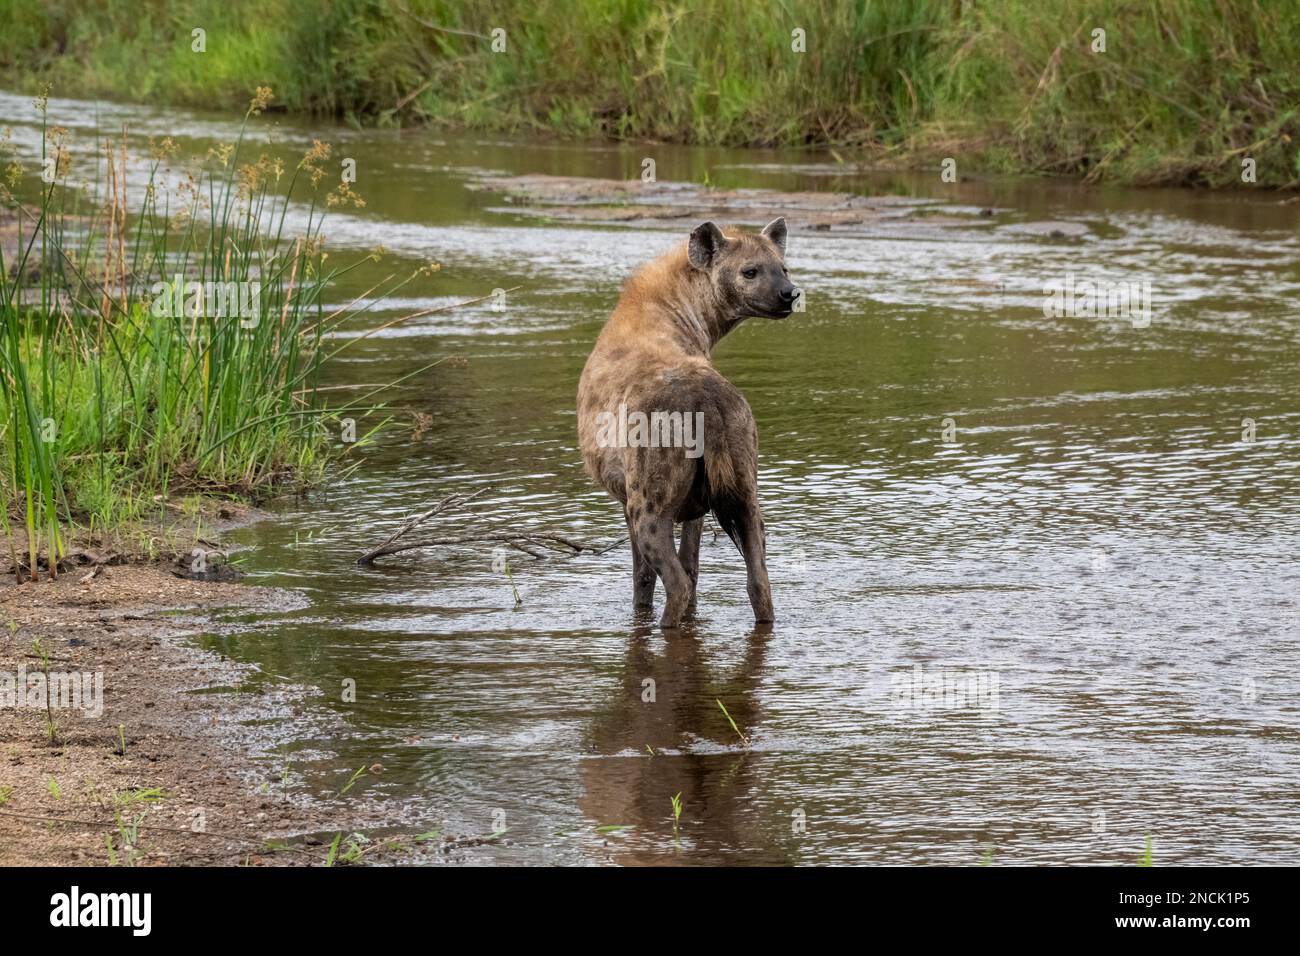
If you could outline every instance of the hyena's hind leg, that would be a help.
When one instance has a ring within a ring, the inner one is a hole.
[[[699,554],[703,524],[702,517],[689,521],[683,522],[681,531],[678,558],[690,581],[690,595],[687,605],[688,612],[695,608],[699,571]]]
[[[747,572],[747,591],[757,624],[770,623],[775,619],[770,585],[766,565],[765,527],[756,494],[750,494],[731,504],[726,510],[727,524],[731,525],[735,540],[745,560]]]
[[[666,600],[660,623],[662,628],[674,628],[678,627],[690,601],[692,590],[691,579],[683,568],[674,547],[672,518],[670,514],[658,512],[644,499],[634,506],[630,497],[629,508],[633,538],[642,560],[648,564],[664,585]]]
[[[630,508],[625,506],[625,518],[628,529],[633,561],[633,606],[635,611],[652,610],[656,581],[656,571],[646,558],[638,545],[636,530]]]

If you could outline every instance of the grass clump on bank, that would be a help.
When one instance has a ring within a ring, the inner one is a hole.
[[[368,410],[365,400],[330,409],[316,391],[321,366],[340,346],[330,346],[327,332],[354,313],[347,308],[326,314],[322,292],[349,268],[327,268],[319,232],[322,215],[312,195],[300,235],[288,236],[285,221],[297,191],[319,184],[328,147],[317,142],[293,170],[263,156],[250,160],[244,136],[179,172],[169,166],[174,147],[167,140],[154,144],[152,157],[130,157],[125,141],[98,143],[98,181],[88,193],[70,183],[66,131],[43,126],[43,155],[51,182],[39,182],[39,202],[21,203],[12,190],[22,186],[22,165],[9,163],[3,197],[15,240],[7,255],[0,244],[0,515],[18,577],[58,574],[72,528],[101,530],[156,516],[182,495],[252,498],[276,488],[316,483],[342,445],[338,417]],[[245,116],[245,126],[271,96],[261,89]]]
[[[868,158],[927,163],[944,156],[1003,171],[1059,173],[1120,182],[1232,185],[1242,183],[1241,159],[1254,159],[1259,184],[1293,188],[1299,181],[1300,5],[1210,0],[1075,0],[1071,2],[939,0],[813,0],[796,6],[776,0],[730,0],[674,5],[648,0],[331,0],[172,0],[166,3],[111,0],[87,10],[0,0],[8,37],[0,49],[0,72],[12,82],[48,76],[70,91],[199,106],[233,106],[253,82],[271,82],[288,109],[378,124],[429,123],[457,127],[737,145],[829,145],[862,148]],[[195,29],[205,30],[203,53],[193,52]],[[1105,30],[1104,53],[1095,49],[1097,29]],[[798,28],[805,52],[793,52]]]

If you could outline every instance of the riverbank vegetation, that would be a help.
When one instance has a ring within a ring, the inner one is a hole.
[[[354,306],[326,310],[322,293],[351,266],[328,266],[319,233],[329,186],[321,184],[328,147],[317,141],[294,169],[252,152],[244,136],[201,159],[179,160],[169,139],[154,144],[152,157],[129,156],[126,142],[100,141],[96,163],[98,181],[85,188],[68,182],[71,161],[63,130],[44,127],[42,175],[11,161],[3,189],[8,227],[0,255],[0,517],[18,579],[57,574],[68,555],[69,531],[120,527],[179,516],[202,520],[202,503],[217,498],[255,500],[264,493],[320,481],[327,464],[365,439],[355,421],[376,407],[372,392],[330,407],[316,388],[321,365],[355,339],[330,341],[329,331],[356,313]],[[245,112],[245,127],[266,105],[272,93],[263,88]],[[296,201],[307,215],[293,236],[285,219]]]
[[[1300,71],[1300,5],[1212,0],[1074,0],[1070,2],[942,0],[814,0],[796,5],[769,0],[679,4],[642,0],[331,0],[140,0],[71,5],[0,0],[0,77],[11,86],[51,80],[67,95],[95,95],[215,108],[241,104],[255,84],[273,85],[284,108],[367,125],[426,124],[464,128],[735,145],[813,145],[853,151],[845,159],[916,165],[953,157],[970,168],[1072,175],[1096,181],[1224,186],[1243,183],[1243,160],[1252,160],[1257,183],[1285,189],[1300,184]]]

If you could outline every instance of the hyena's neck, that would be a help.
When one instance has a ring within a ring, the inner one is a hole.
[[[719,301],[711,284],[704,275],[688,273],[673,294],[666,296],[662,301],[663,308],[677,333],[675,337],[687,352],[708,357],[719,341],[745,318],[726,303]]]

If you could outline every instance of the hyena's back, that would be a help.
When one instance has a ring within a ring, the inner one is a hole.
[[[756,487],[756,427],[750,407],[738,389],[704,361],[690,361],[650,368],[633,360],[609,362],[606,371],[594,369],[592,360],[584,372],[579,406],[580,442],[586,471],[614,497],[624,504],[649,489],[662,499],[656,503],[676,521],[692,520],[733,496]],[[600,447],[593,422],[600,411],[616,411],[621,404],[650,416],[657,412],[690,416],[700,413],[702,455],[688,458],[684,448]]]

